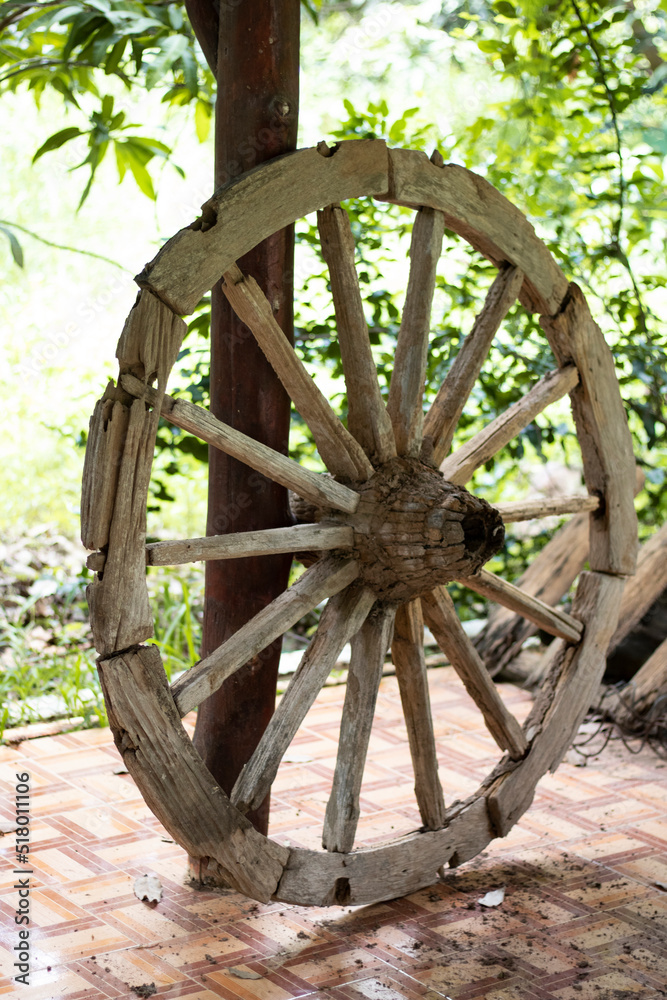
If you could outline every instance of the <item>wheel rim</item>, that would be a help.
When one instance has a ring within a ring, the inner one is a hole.
[[[538,779],[562,759],[604,668],[604,653],[616,621],[624,580],[634,569],[637,533],[632,498],[635,462],[610,354],[577,286],[569,284],[523,215],[482,179],[466,170],[410,150],[388,150],[381,141],[358,141],[300,151],[254,169],[216,194],[194,225],[175,235],[137,279],[142,289],[119,340],[120,379],[95,406],[86,455],[82,501],[82,537],[98,575],[87,593],[111,729],[129,770],[155,815],[192,857],[203,858],[208,871],[254,897],[306,904],[368,903],[405,894],[432,882],[443,865],[459,865],[509,830],[530,804]],[[568,510],[590,510],[590,571],[581,575],[572,613],[548,608],[480,568],[500,538],[498,512],[462,488],[475,471],[551,402],[570,393],[588,493]],[[182,319],[221,275],[232,307],[251,330],[306,422],[333,479],[314,473],[225,426],[202,409],[164,394],[186,328]],[[306,521],[291,528],[145,545],[145,505],[159,414],[295,491],[307,508]],[[157,647],[139,645],[153,634],[144,565],[306,550],[320,551],[318,559],[291,588],[169,688]],[[265,296],[234,262],[265,237],[316,209],[325,259],[328,263],[350,404],[349,430],[342,426],[278,328]],[[188,738],[180,720],[238,668],[323,600],[328,600],[320,625],[264,737],[229,798],[215,782]],[[325,852],[283,847],[255,831],[243,813],[265,796],[284,752],[343,647],[350,639],[352,654],[337,763],[324,826]],[[410,275],[388,404],[382,402],[354,271],[354,246],[341,199],[368,195],[416,208]],[[374,848],[353,850],[362,772],[385,651],[390,640],[408,733],[423,831]],[[551,668],[523,730],[505,707],[461,625],[444,584],[454,579],[516,610],[559,638],[550,649]],[[446,808],[439,779],[423,651],[424,619],[470,693],[505,756],[472,797]],[[450,456],[454,428],[495,332],[516,297],[539,317],[558,366],[522,399]],[[436,265],[446,225],[497,265],[499,272],[479,316],[425,419],[422,415],[422,396]],[[429,467],[430,455],[446,480]]]

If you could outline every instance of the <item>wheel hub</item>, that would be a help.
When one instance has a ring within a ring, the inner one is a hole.
[[[503,546],[504,527],[500,514],[486,501],[471,494],[464,488],[446,481],[438,471],[414,459],[397,458],[382,466],[359,490],[361,502],[351,520],[355,533],[355,548],[361,567],[361,579],[383,599],[404,602],[451,580],[472,575]]]

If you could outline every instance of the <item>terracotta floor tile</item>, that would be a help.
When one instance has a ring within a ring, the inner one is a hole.
[[[590,837],[572,842],[568,846],[569,850],[586,858],[600,861],[621,854],[625,854],[635,851],[643,852],[646,848],[646,844],[637,839],[622,833],[610,833],[603,836]]]
[[[258,904],[232,891],[197,891],[187,883],[187,857],[147,809],[128,775],[112,774],[120,759],[107,730],[93,730],[31,741],[17,750],[0,748],[0,798],[12,795],[16,771],[28,770],[33,777],[33,903],[31,992],[18,995],[11,979],[0,980],[0,995],[16,1000],[91,1000],[132,997],[130,986],[154,982],[159,996],[235,1000],[429,1000],[490,998],[496,1000],[617,1000],[616,989],[638,999],[657,997],[667,976],[667,897],[654,883],[667,881],[667,773],[649,750],[635,757],[614,743],[584,768],[567,763],[538,786],[533,806],[505,840],[492,842],[482,855],[408,898],[366,907],[307,908],[276,903]],[[273,795],[272,833],[283,841],[320,849],[322,818],[332,781],[344,686],[323,690],[280,769]],[[360,843],[384,839],[418,824],[412,769],[395,677],[382,682],[361,797]],[[477,711],[450,669],[428,672],[442,781],[448,803],[472,793],[500,756]],[[6,865],[0,878],[0,976],[13,974],[13,857],[11,841],[0,842]],[[134,878],[148,871],[162,879],[164,896],[156,907],[137,901],[132,890]],[[524,692],[503,684],[501,691],[518,719],[529,711],[532,699]],[[505,901],[497,909],[483,910],[476,901],[489,889],[506,885]],[[235,978],[229,967],[254,970],[260,978]]]
[[[206,981],[223,986],[223,992],[219,994],[232,1000],[237,997],[243,1000],[291,1000],[292,997],[301,996],[316,992],[310,989],[306,983],[302,988],[296,987],[293,991],[288,984],[278,984],[270,978],[248,979],[235,977],[232,973],[224,971],[213,971],[206,974]],[[253,971],[242,965],[238,965],[239,969],[245,971]]]
[[[54,933],[35,938],[32,944],[36,966],[42,968],[49,965],[54,966],[63,962],[69,962],[77,958],[127,947],[134,943],[128,936],[100,921],[88,921],[89,926],[67,931],[57,927]]]
[[[667,817],[659,817],[661,818],[642,820],[632,824],[633,831],[640,837],[650,840],[655,840],[667,851]]]
[[[364,978],[369,978],[369,971],[382,971],[387,968],[386,963],[373,957],[372,952],[359,948],[353,947],[331,953],[324,951],[305,960],[293,959],[286,963],[287,970],[301,979],[319,988],[328,988]]]
[[[651,988],[647,988],[635,980],[619,973],[610,973],[606,975],[582,981],[575,985],[553,990],[553,996],[559,1000],[631,1000],[640,1000],[657,997],[655,990]]]
[[[93,881],[89,879],[67,883],[58,887],[58,891],[66,898],[70,899],[80,907],[88,907],[92,905],[115,900],[120,897],[133,896],[132,881],[125,873],[114,873],[103,873]]]
[[[31,856],[31,864],[38,873],[55,882],[80,880],[86,878],[93,880],[96,873],[95,866],[86,864],[76,856],[75,850],[71,847],[60,849],[48,849],[35,851]]]
[[[68,998],[68,1000],[97,1000],[106,999],[109,994],[95,990],[85,978],[73,971],[65,967],[54,967],[50,970],[42,969],[31,973],[29,986],[27,988],[12,981],[8,983],[0,983],[0,996],[6,996],[15,1000],[51,1000]],[[18,993],[19,987],[23,992]]]
[[[467,956],[452,956],[442,965],[414,974],[417,980],[430,988],[445,994],[463,986],[468,987],[477,986],[481,988],[485,986],[498,986],[498,980],[506,977],[506,970],[502,965],[483,958],[475,958]]]
[[[186,927],[167,917],[158,909],[146,903],[138,902],[105,912],[105,919],[113,922],[133,939],[140,943],[148,942],[153,943],[160,940],[169,940],[190,934],[193,926]]]
[[[615,917],[610,917],[602,920],[585,921],[585,929],[574,928],[571,932],[562,933],[561,940],[588,952],[607,946],[619,940],[631,937],[636,932],[634,928],[626,922]]]
[[[67,821],[74,824],[79,828],[92,836],[105,840],[116,835],[121,835],[141,830],[141,824],[123,815],[122,811],[104,806],[94,806],[94,807],[67,812]]]

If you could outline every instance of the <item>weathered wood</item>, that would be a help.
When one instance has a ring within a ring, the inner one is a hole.
[[[497,835],[504,836],[531,805],[537,780],[548,770],[555,770],[561,761],[591,703],[591,697],[597,689],[605,668],[607,648],[616,623],[625,581],[621,578],[595,572],[585,572],[581,575],[572,613],[586,625],[579,646],[570,646],[559,640],[551,671],[524,726],[526,733],[533,736],[529,754],[518,769],[497,779],[487,792],[489,813]]]
[[[296,462],[240,432],[219,420],[203,408],[184,400],[165,395],[161,404],[161,415],[170,422],[285,486],[311,502],[351,513],[355,511],[359,503],[358,494],[327,476],[305,469]],[[126,375],[121,380],[123,387],[133,395],[142,396],[150,405],[155,406],[158,399],[157,393],[132,376]]]
[[[568,591],[588,560],[589,529],[590,517],[582,512],[576,515],[558,531],[537,556],[517,582],[521,590],[551,606],[556,605]],[[475,645],[492,677],[516,657],[526,639],[537,631],[537,626],[507,609],[500,607],[492,610],[485,628],[475,639]],[[644,481],[644,476],[640,468],[635,469],[635,493],[639,493]],[[535,683],[542,675],[540,666],[531,676],[531,683]],[[545,668],[547,662],[543,657]]]
[[[175,235],[135,279],[143,287],[149,287],[178,314],[190,314],[201,298],[233,263],[268,236],[324,205],[350,198],[386,192],[389,186],[387,152],[384,142],[377,140],[351,140],[327,149],[325,144],[291,153],[253,169],[224,185],[203,205],[201,218]]]
[[[146,561],[148,565],[174,565],[212,559],[234,559],[262,555],[312,550],[321,551],[353,548],[353,530],[351,526],[339,525],[326,526],[316,525],[297,525],[295,526],[179,540],[150,543],[146,545]]]
[[[326,808],[322,842],[326,850],[346,853],[352,850],[359,816],[359,796],[383,663],[394,621],[395,609],[386,605],[379,605],[373,616],[367,619],[351,641],[351,656],[341,723],[338,750],[332,789]]]
[[[477,593],[498,603],[527,619],[548,633],[571,642],[578,642],[583,631],[582,623],[566,612],[551,606],[483,568],[474,576],[459,579],[460,583]]]
[[[667,587],[667,523],[665,523],[640,547],[635,576],[628,581],[624,593],[617,627],[609,645],[610,654],[639,622],[651,607],[654,602]]]
[[[322,460],[333,475],[363,481],[372,475],[373,467],[359,444],[339,420],[314,380],[308,373],[274,318],[271,305],[255,280],[250,276],[245,276],[235,264],[224,273],[223,291],[240,319],[248,326],[300,414],[310,427]]]
[[[152,646],[132,650],[100,662],[99,671],[115,742],[124,762],[150,808],[179,844],[193,857],[208,857],[218,864],[222,876],[238,891],[267,902],[277,886],[290,852],[285,848],[269,841],[254,830],[249,821],[233,807],[198,755],[181,723],[172,698],[157,648]]]
[[[475,854],[483,849],[494,836],[487,813],[486,802],[483,798],[452,811],[448,826],[441,830],[410,834],[380,848],[370,847],[343,854],[321,852],[297,848],[292,850],[274,898],[281,901],[298,901],[303,905],[360,905],[398,898],[434,883],[442,866],[448,863],[453,866],[468,858],[469,845],[475,845]]]
[[[503,546],[504,532],[500,516],[486,501],[445,480],[431,467],[417,460],[397,457],[380,469],[369,482],[359,487],[360,503],[353,520],[355,532],[355,549],[359,560],[361,577],[380,599],[403,604],[439,584],[473,574]]]
[[[569,393],[580,380],[576,367],[570,365],[550,372],[536,383],[524,398],[516,402],[447,458],[439,467],[446,479],[463,485],[470,480],[475,470],[496,454],[549,405]]]
[[[421,597],[421,601],[425,619],[438,644],[461,679],[466,689],[480,710],[490,733],[500,748],[508,751],[511,758],[518,761],[525,754],[528,744],[519,724],[513,715],[506,708],[479,655],[465,632],[456,612],[451,596],[444,587],[439,587]]]
[[[135,400],[130,408],[128,426],[121,459],[109,536],[108,552],[103,572],[87,587],[87,594],[95,647],[100,655],[107,655],[143,641],[153,635],[153,618],[148,598],[145,576],[146,505],[159,413],[155,410],[147,411],[143,401]]]
[[[592,318],[583,294],[575,284],[571,284],[561,310],[556,316],[541,316],[540,322],[560,366],[573,363],[579,368],[580,383],[571,393],[572,408],[582,455],[586,482],[589,492],[597,492],[604,500],[604,508],[590,521],[590,565],[593,570],[626,575],[634,573],[637,553],[637,521],[632,498],[632,485],[634,481],[634,461],[631,437],[618,387],[613,358],[600,329]]]
[[[425,418],[424,427],[424,441],[432,456],[433,465],[440,466],[449,453],[455,430],[462,412],[480,372],[496,333],[520,291],[525,275],[519,268],[509,266],[502,268],[492,284],[480,313],[476,318],[471,331],[465,339]]]
[[[498,266],[507,262],[521,268],[526,274],[519,298],[529,311],[552,314],[557,312],[567,292],[567,281],[543,242],[537,237],[532,226],[521,212],[483,178],[459,165],[447,164],[440,166],[429,160],[425,153],[412,150],[392,149],[389,153],[391,186],[386,200],[416,208],[426,206],[444,212],[445,224]]]
[[[415,779],[415,794],[423,825],[426,829],[436,830],[445,826],[446,814],[443,792],[438,773],[438,764],[424,652],[424,632],[421,605],[418,598],[397,608],[391,648],[406,726]]]
[[[393,428],[397,453],[405,457],[418,457],[421,449],[423,424],[422,402],[426,369],[433,297],[437,265],[441,252],[445,225],[442,213],[429,208],[420,208],[414,222],[410,251],[411,262],[407,292],[397,342],[387,407]]]
[[[232,803],[243,812],[258,807],[270,789],[283,756],[338,658],[344,646],[362,625],[375,601],[374,593],[360,585],[347,589],[331,598],[323,611],[316,634],[309,644],[291,681],[267,727],[251,759],[245,766],[234,787],[231,797]]]
[[[187,330],[185,322],[179,317],[154,294],[145,289],[140,291],[136,301],[127,318],[116,349],[121,374],[130,373],[148,385],[156,378],[158,389],[165,390],[168,377],[175,362]]]
[[[380,464],[397,455],[392,426],[380,390],[355,265],[355,245],[347,212],[339,205],[330,205],[316,214],[323,256],[329,269],[339,344],[347,391],[348,407],[348,429],[375,464]]]
[[[598,510],[601,502],[599,497],[582,495],[565,495],[551,498],[543,497],[498,504],[494,505],[505,523],[518,522],[532,519],[586,512]]]
[[[667,639],[665,639],[655,650],[634,676],[630,684],[633,708],[639,712],[647,710],[658,696],[667,693]]]
[[[327,556],[304,573],[294,584],[248,622],[216,650],[176,681],[172,688],[174,700],[182,717],[194,708],[246,662],[266,647],[321,602],[348,586],[358,574],[358,568],[354,559],[342,560]]]
[[[207,6],[218,19],[218,34],[210,41],[216,48],[217,92],[225,97],[215,103],[214,157],[214,190],[251,168],[296,149],[298,121],[300,0],[277,0],[262,4],[199,0],[188,0],[187,8]],[[291,401],[247,328],[235,315],[218,282],[211,289],[210,359],[210,411],[216,418],[284,455],[288,452]],[[249,759],[274,708],[281,643],[279,639],[242,668],[198,708],[193,744],[222,788],[229,794],[244,763]],[[206,562],[201,655],[205,657],[288,586],[291,555],[277,555],[234,562]],[[209,452],[206,534],[280,527],[290,525],[287,491],[282,485],[254,474],[250,468],[214,447]],[[275,319],[291,341],[293,329],[294,228],[287,225],[258,242],[239,261],[270,297]],[[263,833],[268,831],[269,800],[248,819]],[[211,214],[205,211],[201,231],[212,222]],[[211,11],[196,24],[210,23]],[[243,223],[250,228],[254,220],[246,215]],[[188,260],[189,265],[197,269],[198,261]]]
[[[81,540],[86,549],[98,549],[107,545],[117,488],[118,479],[129,417],[129,408],[119,400],[123,393],[110,382],[103,396],[96,404],[89,425],[82,480],[81,511]]]

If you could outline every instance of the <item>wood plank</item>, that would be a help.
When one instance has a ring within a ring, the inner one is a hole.
[[[350,198],[387,192],[389,184],[386,145],[380,140],[351,140],[327,149],[326,144],[284,155],[259,166],[224,185],[203,205],[201,218],[175,235],[136,278],[140,286],[150,288],[178,314],[190,314],[201,298],[233,263],[267,237],[324,205]]]
[[[323,611],[316,634],[309,644],[291,681],[267,727],[251,759],[245,766],[234,787],[231,797],[232,803],[244,813],[259,806],[269,791],[283,756],[332,669],[337,661],[344,646],[363,624],[375,601],[375,595],[361,584],[347,589],[331,598]]]
[[[382,464],[397,455],[392,427],[380,390],[355,266],[355,245],[347,212],[339,205],[330,205],[316,214],[323,255],[329,269],[332,295],[335,309],[338,339],[347,389],[348,407],[348,429],[375,464]]]
[[[663,591],[667,588],[667,523],[665,523],[640,547],[636,573],[626,584],[618,624],[609,646],[609,652],[612,652],[640,621]]]
[[[121,401],[121,391],[110,381],[102,398],[96,402],[89,424],[82,480],[81,513],[81,539],[85,549],[100,549],[108,544],[110,528],[120,469],[120,462],[126,437],[130,410]]]
[[[646,711],[658,697],[667,693],[667,639],[665,639],[655,650],[634,676],[627,689],[632,691],[632,699],[633,707],[638,711]]]
[[[337,757],[332,789],[326,808],[323,832],[323,845],[327,851],[347,853],[352,850],[359,816],[359,797],[379,685],[382,675],[382,668],[393,625],[395,609],[385,605],[378,607],[374,615],[366,620],[351,642],[352,649],[342,716]]]
[[[438,764],[424,652],[424,632],[421,605],[418,599],[402,605],[397,609],[391,648],[406,726],[415,779],[415,793],[423,825],[426,829],[437,830],[445,826],[446,814],[443,792],[438,773]]]
[[[397,453],[405,457],[418,457],[421,449],[423,424],[423,411],[422,406],[431,322],[431,313],[437,265],[441,254],[445,223],[443,214],[430,208],[420,208],[414,222],[410,251],[411,262],[408,285],[401,324],[399,331],[387,407],[393,428]]]
[[[146,507],[159,413],[155,410],[147,411],[143,400],[135,400],[129,410],[129,420],[121,458],[109,535],[108,551],[104,569],[86,589],[95,647],[100,655],[109,655],[153,636],[153,618],[148,598],[145,574]]]
[[[530,311],[552,315],[557,312],[567,292],[567,280],[544,244],[536,235],[533,227],[524,215],[482,177],[456,164],[437,165],[429,160],[425,153],[413,150],[391,149],[389,153],[391,186],[386,200],[413,207],[428,206],[444,213],[446,226],[468,241],[472,246],[499,267],[505,262],[521,268],[526,274],[519,298]]]
[[[540,322],[560,366],[574,362],[579,370],[582,381],[571,393],[572,408],[581,449],[586,483],[589,492],[598,494],[604,499],[604,507],[597,516],[591,519],[590,553],[589,558],[591,569],[630,576],[635,571],[637,552],[637,523],[632,496],[635,477],[632,441],[622,400],[620,394],[612,355],[597,324],[593,320],[583,295],[576,285],[570,284],[566,302],[558,315],[542,316]]]
[[[253,556],[314,550],[321,551],[352,548],[354,543],[353,527],[344,525],[313,525],[307,524],[294,526],[196,538],[150,543],[146,545],[146,561],[148,565],[174,565],[212,559],[233,559]]]
[[[553,516],[557,516],[598,510],[601,502],[599,497],[582,495],[565,495],[550,498],[541,497],[494,505],[505,523],[509,523]]]
[[[348,586],[358,576],[358,568],[354,559],[341,560],[329,555],[311,567],[287,590],[256,615],[216,650],[193,667],[172,686],[174,700],[182,718],[220,686],[226,679],[319,604]]]
[[[522,591],[540,599],[548,605],[556,605],[567,592],[587,562],[590,518],[586,513],[576,515],[552,537],[517,582]],[[536,625],[502,607],[492,609],[487,624],[474,643],[492,677],[516,657],[526,639],[537,631]],[[644,477],[640,468],[636,466],[635,493],[639,492],[643,485]]]
[[[492,822],[498,836],[505,836],[531,804],[537,780],[548,770],[556,770],[587,712],[605,669],[607,648],[616,623],[625,581],[621,578],[594,572],[584,572],[581,576],[572,612],[586,625],[582,640],[576,648],[559,642],[551,671],[524,726],[527,733],[535,733],[528,756],[518,769],[497,779],[488,791],[488,805]]]
[[[158,389],[164,390],[171,370],[176,360],[187,329],[185,322],[179,317],[154,294],[146,289],[140,291],[136,301],[127,318],[116,349],[121,374],[130,373],[148,385],[156,378]]]
[[[495,455],[527,426],[549,405],[570,392],[578,383],[579,375],[575,366],[569,366],[551,371],[537,382],[524,398],[516,402],[447,458],[439,468],[447,480],[463,485],[471,479],[475,470]]]
[[[323,856],[322,852],[297,848],[292,849],[280,883],[275,893],[276,900],[307,905],[362,905],[403,897],[437,881],[440,869],[448,863],[453,867],[469,857],[470,844],[476,854],[485,847],[494,836],[488,816],[486,800],[482,798],[457,809],[452,814],[447,827],[437,831],[415,832],[382,847],[369,847],[344,854],[330,853]]]
[[[501,268],[488,293],[481,311],[456,356],[447,375],[430,407],[424,423],[424,439],[428,448],[432,450],[432,461],[437,467],[443,462],[449,453],[457,424],[487,356],[492,342],[508,311],[516,299],[524,279],[524,273],[519,268],[509,266]]]
[[[482,569],[473,576],[459,579],[460,583],[473,591],[498,603],[533,622],[537,626],[550,634],[571,642],[578,642],[583,632],[582,623],[566,612],[550,606],[487,570]]]
[[[422,596],[421,601],[425,619],[438,644],[461,679],[466,689],[480,710],[490,733],[500,748],[507,751],[513,760],[520,760],[527,750],[528,742],[516,718],[508,711],[475,648],[465,632],[456,612],[452,599],[445,587],[441,586]]]
[[[206,410],[190,402],[165,395],[162,400],[161,413],[168,421],[239,460],[315,504],[353,513],[359,505],[358,494],[327,476],[307,470],[294,461],[229,426],[216,418]],[[157,393],[132,376],[126,375],[121,380],[123,387],[133,395],[142,396],[150,405],[155,406],[158,398]]]
[[[276,321],[270,304],[254,278],[244,275],[236,264],[224,272],[223,291],[236,313],[252,332],[264,354],[276,373],[300,414],[310,427],[322,460],[333,475],[348,479],[366,481],[373,473],[373,467],[359,444],[339,420],[314,380],[309,374]]]
[[[214,868],[219,879],[252,898],[268,902],[276,889],[290,850],[268,840],[256,831],[247,819],[232,807],[226,795],[207,769],[180,722],[169,688],[158,649],[152,646],[131,650],[99,663],[99,671],[115,742],[125,764],[148,806],[178,844],[193,858],[209,858],[209,871]]]

